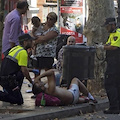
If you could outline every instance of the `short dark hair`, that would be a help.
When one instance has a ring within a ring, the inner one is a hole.
[[[19,43],[22,47],[24,42],[24,41],[19,41]]]
[[[105,23],[102,25],[105,26],[112,24],[115,24],[116,26],[116,19],[111,17],[112,18],[107,18],[105,19]]]
[[[23,9],[25,7],[29,7],[29,5],[27,1],[18,1],[17,4],[16,8],[17,7],[19,9]]]
[[[36,16],[35,16],[33,17],[32,17],[31,21],[33,25],[36,21],[37,19],[40,23],[41,22],[40,18]]]
[[[33,94],[37,95],[38,94],[42,92],[44,93],[44,91],[39,87],[41,86],[37,86],[36,83],[34,83],[32,89]]]

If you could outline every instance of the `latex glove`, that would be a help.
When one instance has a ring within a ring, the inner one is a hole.
[[[39,75],[40,71],[37,69],[33,69],[32,72],[37,75]]]
[[[104,50],[104,45],[100,44],[99,44],[95,46],[97,47],[95,48],[102,50]]]

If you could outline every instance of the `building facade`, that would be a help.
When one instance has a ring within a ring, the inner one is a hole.
[[[28,2],[30,6],[29,11],[27,13],[28,23],[29,29],[32,29],[31,20],[32,17],[34,16],[38,16],[41,20],[42,24],[43,23],[46,21],[46,17],[48,13],[53,11],[54,12],[57,14],[58,14],[57,0],[28,0]]]

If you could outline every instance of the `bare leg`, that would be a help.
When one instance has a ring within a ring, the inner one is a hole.
[[[81,97],[79,97],[78,104],[84,103],[85,101],[85,99]]]
[[[79,87],[79,91],[85,95],[86,96],[88,96],[88,92],[89,93],[87,89],[83,83],[77,78],[73,78],[71,82],[71,84],[77,84]]]
[[[91,95],[84,84],[77,78],[73,78],[71,82],[71,84],[77,84],[79,87],[79,91],[89,98],[91,100],[92,100],[93,103],[97,103],[96,99]],[[80,102],[82,102],[80,98],[79,101]]]

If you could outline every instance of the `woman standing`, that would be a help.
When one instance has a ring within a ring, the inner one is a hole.
[[[52,66],[54,62],[54,58],[56,54],[56,49],[57,39],[56,39],[59,33],[59,32],[56,26],[55,25],[56,21],[57,23],[57,17],[56,13],[52,12],[50,12],[47,16],[47,22],[46,20],[45,24],[42,25],[42,30],[43,28],[41,35],[42,36],[39,36],[37,40],[34,41],[34,45],[36,45],[36,53],[37,63],[37,67],[35,67],[41,71],[41,69],[45,69],[45,71],[52,68]]]

